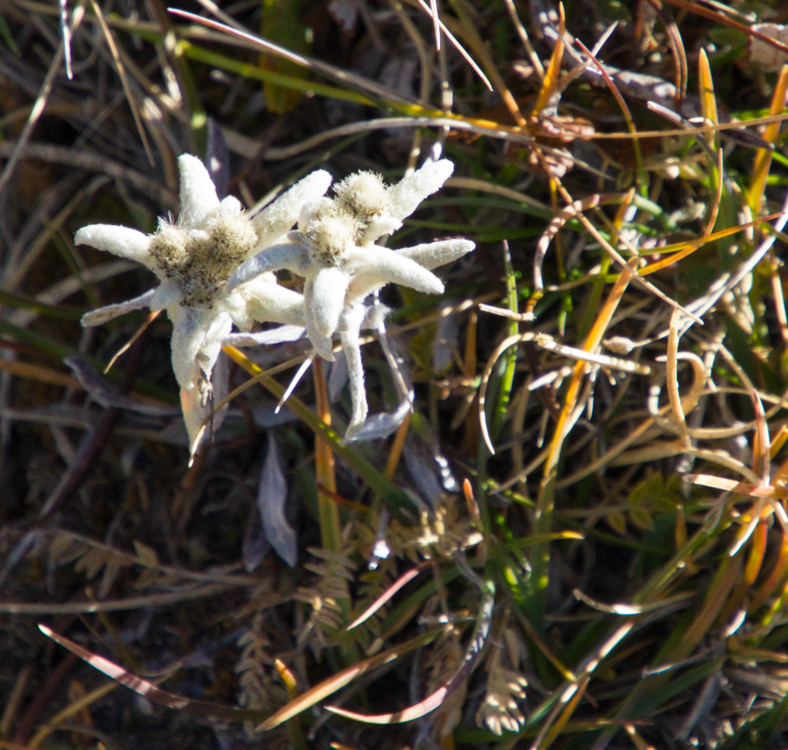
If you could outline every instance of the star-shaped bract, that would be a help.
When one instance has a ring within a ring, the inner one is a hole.
[[[378,174],[362,172],[350,176],[335,188],[335,198],[324,198],[304,206],[299,222],[299,231],[288,234],[289,243],[268,248],[243,265],[230,283],[239,283],[264,271],[287,269],[304,277],[305,322],[309,337],[315,349],[324,359],[333,360],[331,337],[338,329],[341,314],[345,308],[364,299],[368,294],[391,281],[427,293],[442,293],[443,285],[441,280],[408,255],[374,244],[383,235],[396,231],[425,198],[438,190],[453,171],[453,164],[446,159],[426,164],[396,185],[387,188]],[[433,255],[440,253],[447,243],[433,243]],[[466,252],[473,248],[472,243],[466,243]]]
[[[152,271],[161,281],[159,286],[130,301],[98,309],[85,315],[81,322],[86,326],[97,325],[134,309],[166,310],[173,324],[172,363],[174,374],[181,388],[182,405],[194,452],[196,431],[210,412],[211,375],[223,342],[234,324],[247,331],[255,321],[304,324],[303,296],[278,285],[273,273],[259,273],[242,283],[229,285],[228,281],[241,264],[281,238],[292,228],[306,202],[312,202],[325,194],[332,180],[326,171],[316,171],[303,179],[253,218],[246,213],[237,199],[229,196],[220,201],[209,173],[198,158],[185,154],[178,158],[181,211],[176,222],[160,218],[158,230],[150,236],[124,226],[92,225],[79,229],[74,243],[88,245],[140,263]]]
[[[369,294],[392,282],[427,293],[443,293],[443,282],[429,270],[458,258],[474,248],[474,243],[466,240],[447,240],[394,251],[374,243],[383,236],[397,230],[422,201],[440,188],[453,171],[453,163],[444,159],[426,164],[394,186],[386,187],[380,176],[370,172],[361,172],[350,176],[335,188],[335,196],[306,204],[299,219],[299,230],[288,234],[289,242],[268,247],[238,269],[228,284],[241,284],[260,273],[287,269],[304,278],[304,308],[307,333],[317,353],[326,360],[333,361],[332,335],[339,331],[348,362],[353,409],[348,437],[358,430],[366,419],[367,405],[359,346],[359,330],[365,316],[362,303]]]

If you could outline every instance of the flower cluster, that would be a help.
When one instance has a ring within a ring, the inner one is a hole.
[[[336,186],[333,198],[324,197],[332,181],[328,173],[321,170],[307,176],[252,218],[232,196],[219,200],[210,176],[200,160],[190,154],[179,157],[181,211],[176,221],[160,218],[158,230],[150,236],[123,226],[91,225],[78,231],[74,241],[142,263],[158,277],[160,284],[139,297],[87,313],[82,320],[84,326],[95,326],[134,309],[166,310],[173,325],[172,367],[181,391],[181,402],[193,454],[199,447],[212,406],[212,374],[222,346],[234,327],[248,332],[257,322],[302,326],[318,356],[333,361],[333,334],[338,334],[347,360],[353,409],[347,437],[357,434],[368,418],[359,333],[369,313],[364,299],[391,281],[428,293],[442,293],[444,284],[430,271],[469,252],[475,245],[467,240],[441,241],[393,251],[374,243],[397,229],[425,198],[439,189],[454,169],[448,160],[430,162],[394,186],[386,187],[379,175],[366,171],[351,176]],[[281,286],[273,272],[285,269],[304,278],[303,295]]]

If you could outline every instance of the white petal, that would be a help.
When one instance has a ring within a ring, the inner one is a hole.
[[[134,229],[115,225],[96,224],[87,226],[77,231],[74,241],[77,246],[85,244],[100,250],[112,253],[118,256],[129,259],[142,264],[149,268],[153,267],[153,260],[149,254],[150,237]]]
[[[426,293],[439,294],[444,291],[443,283],[432,273],[415,261],[387,248],[374,245],[368,247],[353,249],[346,266],[350,272],[361,277],[368,283],[376,280],[378,284],[395,283]],[[357,287],[352,292],[357,293]]]
[[[187,390],[181,387],[180,394],[181,408],[189,439],[190,465],[194,457],[199,450],[210,427],[209,417],[211,410],[211,404],[202,405],[198,389]]]
[[[308,263],[308,257],[307,250],[299,244],[287,242],[268,247],[244,262],[229,279],[226,287],[227,291],[231,291],[241,284],[246,283],[263,273],[284,269],[290,270],[299,275],[303,275],[305,267]]]
[[[233,325],[231,316],[223,311],[214,317],[205,335],[205,339],[198,355],[198,362],[206,380],[210,381],[214,366],[221,352],[221,348]]]
[[[180,178],[180,197],[181,211],[178,222],[185,227],[195,227],[205,220],[209,214],[217,208],[220,204],[214,184],[207,170],[200,159],[190,154],[183,154],[178,159],[178,163]]]
[[[394,251],[399,255],[415,261],[424,268],[432,269],[451,262],[475,249],[475,244],[471,240],[457,239],[423,244]]]
[[[341,332],[347,332],[360,331],[370,313],[369,312],[372,306],[366,306],[362,304],[356,304],[352,305],[346,305],[342,312],[337,330]],[[378,306],[384,307],[382,304]]]
[[[236,333],[229,333],[225,339],[225,343],[231,346],[240,347],[267,345],[272,345],[287,342],[291,342],[296,341],[305,335],[306,332],[304,326],[290,325],[282,325],[282,326],[264,331],[252,333],[248,332]]]
[[[214,315],[207,311],[175,305],[167,309],[174,328],[171,342],[173,370],[178,384],[184,389],[188,391],[194,390],[200,373],[197,361],[198,355],[204,343],[206,334]]]
[[[251,317],[248,304],[248,297],[240,292],[242,291],[237,289],[231,293],[223,295],[213,303],[213,308],[215,312],[223,312],[229,314],[234,324],[242,331],[249,331],[254,325],[254,319]]]
[[[310,289],[312,313],[317,331],[324,336],[331,336],[337,329],[340,317],[345,306],[345,296],[351,277],[344,270],[334,267],[330,268],[321,268],[308,283]]]
[[[361,238],[359,244],[363,245],[367,245],[371,244],[381,237],[388,234],[392,234],[402,226],[402,222],[398,219],[392,216],[384,216],[377,219],[373,219]]]
[[[388,189],[391,206],[391,214],[401,220],[412,214],[425,198],[439,190],[452,173],[454,168],[453,163],[446,159],[435,161],[429,161],[411,175]]]
[[[168,308],[181,300],[182,293],[178,285],[170,282],[164,282],[154,290],[150,303],[150,309],[154,311]]]
[[[203,404],[199,388],[188,391],[184,389],[180,390],[181,408],[189,439],[190,457],[190,467],[196,454],[207,441],[220,427],[228,410],[227,403],[211,416],[214,405],[223,399],[229,391],[229,370],[224,359],[220,361],[215,369],[212,379],[212,399]]]
[[[271,273],[265,273],[240,286],[231,294],[229,299],[242,298],[244,314],[250,319],[249,325],[243,326],[234,315],[235,323],[243,330],[249,330],[254,322],[274,322],[300,326],[304,327],[304,304],[302,295],[288,288],[279,285],[275,275]]]
[[[219,204],[219,215],[226,217],[241,217],[244,213],[244,208],[240,201],[234,196],[230,195],[221,200]]]
[[[332,181],[331,175],[322,169],[310,174],[297,183],[266,207],[254,217],[253,221],[259,236],[259,246],[264,247],[270,245],[290,230],[298,220],[303,206],[308,202],[312,202],[326,194]]]
[[[132,311],[148,307],[151,300],[154,295],[154,290],[152,289],[139,296],[130,300],[120,303],[108,305],[89,312],[83,315],[80,322],[83,327],[91,327],[99,325]]]
[[[311,284],[309,278],[305,284],[304,293],[304,308],[305,324],[308,337],[318,355],[325,360],[330,362],[334,362],[333,347],[331,336],[326,336],[320,333],[316,326],[312,307]]]
[[[346,433],[346,438],[351,439],[365,423],[368,412],[368,406],[364,382],[365,380],[359,340],[359,333],[356,329],[341,333],[341,340],[347,364],[352,410],[351,420]]]
[[[248,309],[250,316],[257,322],[272,322],[299,326],[303,327],[305,323],[304,300],[301,294],[276,284],[264,290],[262,289],[249,298]]]

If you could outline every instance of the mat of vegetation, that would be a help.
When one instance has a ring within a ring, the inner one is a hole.
[[[534,748],[782,748],[788,743],[788,315],[785,304],[788,155],[781,126],[788,96],[788,15],[782,2],[516,0],[272,0],[215,4],[205,0],[169,7],[160,0],[0,0],[0,748]]]

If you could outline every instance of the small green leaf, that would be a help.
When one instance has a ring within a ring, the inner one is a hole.
[[[650,510],[641,504],[632,508],[629,512],[629,519],[633,525],[642,530],[653,530],[654,526],[653,519]]]
[[[615,531],[624,536],[626,532],[626,520],[623,513],[616,511],[607,515],[607,522]]]

